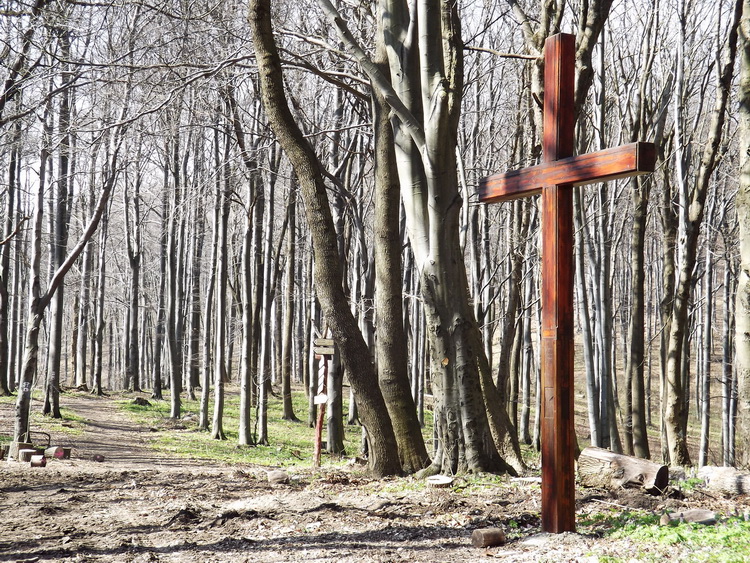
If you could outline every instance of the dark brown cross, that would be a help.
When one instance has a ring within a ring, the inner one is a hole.
[[[544,52],[543,163],[532,167],[491,176],[480,181],[480,201],[488,203],[541,194],[542,218],[542,276],[541,365],[542,397],[541,447],[542,463],[542,530],[557,533],[575,530],[574,450],[575,446],[573,389],[574,359],[573,279],[574,269],[573,187],[581,185],[652,172],[655,164],[655,146],[650,143],[636,143],[573,157],[574,137],[575,35],[559,34],[546,39]]]

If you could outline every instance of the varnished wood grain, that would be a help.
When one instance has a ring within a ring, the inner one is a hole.
[[[570,185],[574,186],[605,181],[653,172],[655,164],[655,147],[652,143],[638,142],[613,148],[545,163],[527,168],[490,176],[481,180],[479,190],[480,201],[487,203],[499,202],[540,194],[544,185]]]
[[[655,164],[655,147],[650,143],[637,143],[573,157],[574,126],[575,35],[559,34],[547,39],[545,46],[545,76],[543,148],[543,164],[486,178],[480,182],[480,201],[489,203],[542,193],[542,294],[541,359],[542,403],[541,443],[542,457],[542,527],[544,531],[558,533],[575,530],[574,403],[574,320],[573,302],[574,267],[573,186],[652,172]]]

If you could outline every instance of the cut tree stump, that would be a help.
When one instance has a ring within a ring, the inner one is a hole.
[[[624,487],[639,487],[652,494],[658,494],[665,490],[669,482],[669,471],[667,467],[650,461],[630,456],[615,453],[605,449],[593,447],[588,447],[583,450],[578,460],[578,471],[583,485],[591,487],[617,488]]]
[[[30,449],[33,447],[31,443],[21,442],[11,442],[8,457],[10,459],[18,461],[19,459],[19,450],[26,449]]]
[[[732,467],[703,466],[698,472],[698,477],[706,481],[708,490],[727,496],[734,496],[746,494],[750,494],[750,475],[742,473]]]
[[[499,528],[485,528],[474,530],[471,537],[471,542],[473,546],[478,548],[485,547],[490,547],[500,545],[504,543],[506,538],[504,531]]]
[[[36,449],[26,448],[18,450],[18,461],[23,462],[30,462],[32,457],[33,456],[37,455]]]
[[[44,457],[49,458],[62,459],[64,456],[64,448],[59,446],[52,446],[44,449]]]

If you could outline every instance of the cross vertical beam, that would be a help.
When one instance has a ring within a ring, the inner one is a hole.
[[[654,170],[656,150],[654,144],[639,142],[573,157],[575,114],[575,36],[560,34],[548,38],[545,43],[543,163],[528,168],[493,175],[480,181],[479,191],[480,201],[488,203],[541,194],[542,214],[542,290],[541,351],[542,410],[541,437],[542,461],[542,527],[544,531],[556,533],[575,530],[574,451],[575,447],[573,390],[574,364],[574,338],[573,305],[574,263],[573,192],[574,186],[644,174]]]
[[[573,378],[574,366],[573,315],[573,185],[553,185],[542,186],[542,300],[541,355],[542,407],[541,438],[542,473],[542,530],[556,533],[575,530],[574,435]],[[543,157],[545,164],[574,155],[574,118],[575,36],[566,34],[560,34],[549,38],[545,43]]]

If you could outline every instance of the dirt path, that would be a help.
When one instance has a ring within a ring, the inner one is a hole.
[[[86,393],[75,392],[65,394],[63,399],[64,405],[86,420],[83,426],[83,434],[76,436],[67,436],[63,439],[74,448],[74,457],[84,460],[91,460],[95,454],[104,457],[104,464],[122,469],[151,469],[155,467],[168,468],[183,468],[193,466],[199,466],[205,468],[214,464],[201,461],[170,457],[151,448],[149,442],[153,434],[151,429],[133,422],[127,414],[120,410],[111,398],[97,396]]]
[[[246,465],[232,466],[171,458],[153,452],[148,446],[149,429],[133,423],[107,399],[76,393],[65,394],[64,405],[87,419],[82,435],[53,435],[53,441],[74,446],[74,460],[52,460],[46,468],[32,469],[26,464],[0,462],[0,561],[123,562],[234,562],[247,561],[354,562],[358,563],[404,561],[425,562],[495,561],[598,561],[601,556],[628,557],[633,546],[628,542],[575,534],[552,536],[539,534],[539,485],[506,480],[482,487],[457,480],[455,489],[432,489],[410,479],[372,480],[351,469],[295,470],[287,483],[270,485],[265,468]],[[510,534],[507,544],[491,549],[474,549],[469,542],[474,528],[502,527]],[[611,498],[618,505],[660,510],[658,499],[635,496]],[[594,511],[612,510],[610,502],[599,504],[590,492],[579,500],[579,517]],[[661,545],[649,549],[650,561],[662,557],[681,560],[681,549]],[[7,434],[12,428],[12,405],[0,402],[0,433]],[[93,454],[104,455],[104,463],[91,461]]]

